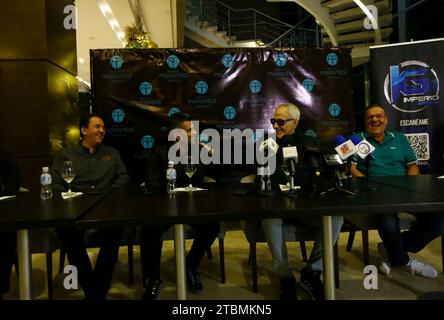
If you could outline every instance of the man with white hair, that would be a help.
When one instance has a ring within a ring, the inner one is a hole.
[[[284,239],[283,228],[283,224],[290,223],[297,225],[304,225],[317,228],[315,243],[309,259],[306,265],[301,272],[301,284],[311,295],[313,299],[320,300],[324,299],[323,286],[320,277],[323,270],[322,251],[322,241],[321,218],[302,218],[287,220],[275,218],[262,219],[262,223],[264,231],[272,256],[274,266],[280,278],[281,290],[280,299],[297,299],[296,292],[296,281],[293,275],[293,271],[289,262],[287,255],[287,249]],[[312,169],[307,154],[306,146],[312,145],[317,145],[313,138],[303,134],[297,130],[300,118],[300,111],[298,107],[290,103],[279,104],[275,111],[271,122],[276,133],[277,143],[282,146],[285,139],[291,139],[297,148],[299,156],[299,161],[296,167],[295,180],[304,187],[311,188],[312,184]],[[271,179],[274,186],[287,183],[287,178],[282,168],[283,160],[282,152],[278,152],[276,161],[277,163],[276,170]],[[343,216],[337,216],[333,218],[333,235],[334,241],[337,241],[342,226],[343,220]]]

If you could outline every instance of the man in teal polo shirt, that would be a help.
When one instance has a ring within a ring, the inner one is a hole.
[[[429,278],[436,278],[438,274],[433,267],[425,263],[409,257],[408,252],[418,253],[430,242],[444,233],[444,215],[424,214],[418,215],[416,220],[412,225],[410,229],[401,233],[399,226],[399,220],[396,213],[375,216],[378,227],[378,231],[384,245],[378,243],[378,248],[382,257],[380,270],[388,276],[392,267],[408,266],[413,273]],[[358,134],[361,139],[365,139],[375,147],[373,154],[375,160],[371,160],[368,169],[370,176],[387,176],[420,175],[416,157],[405,135],[399,132],[387,131],[388,118],[384,109],[380,105],[374,104],[366,108],[365,115],[365,125],[366,131]],[[363,177],[368,174],[367,170],[366,161],[356,156],[352,162],[351,170],[354,176]]]

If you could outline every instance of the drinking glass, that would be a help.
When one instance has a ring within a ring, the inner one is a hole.
[[[195,188],[192,185],[192,177],[196,171],[197,170],[197,166],[196,164],[192,164],[192,160],[190,156],[188,159],[187,165],[186,163],[184,167],[184,172],[189,178],[190,183],[188,187],[185,188],[185,190],[190,191],[194,191]]]
[[[64,161],[62,169],[62,176],[68,185],[68,196],[70,196],[74,193],[71,190],[71,182],[74,180],[75,176],[72,161]]]

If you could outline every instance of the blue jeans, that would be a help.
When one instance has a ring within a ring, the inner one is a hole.
[[[291,266],[287,254],[287,249],[283,233],[283,220],[278,218],[272,218],[268,219],[262,219],[262,225],[264,229],[264,233],[272,256],[274,267],[280,278],[290,277],[293,276]],[[304,225],[319,228],[316,232],[316,237],[313,248],[306,266],[307,269],[312,270],[323,271],[323,261],[322,256],[323,252],[322,245],[322,218],[307,218],[305,219],[298,219],[301,225]],[[343,223],[343,216],[332,216],[332,227],[334,244],[337,240]]]
[[[390,262],[393,267],[406,265],[410,259],[407,252],[415,253],[420,251],[429,243],[436,238],[444,234],[444,214],[433,214],[427,213],[413,214],[417,219],[408,230],[401,233],[399,226],[399,219],[397,213],[392,213],[394,214],[377,215],[376,218],[379,234],[387,251]]]

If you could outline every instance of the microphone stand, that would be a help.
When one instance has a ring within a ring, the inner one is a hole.
[[[277,195],[276,194],[276,193],[273,189],[272,191],[271,177],[269,174],[265,174],[265,167],[262,167],[262,171],[263,175],[260,176],[260,183],[259,190],[256,192],[261,196],[268,196],[268,197]],[[268,148],[264,150],[264,156],[268,158]]]
[[[286,196],[293,197],[298,197],[299,195],[298,191],[302,188],[299,186],[295,186],[295,182],[294,181],[295,179],[293,171],[289,176],[290,187],[288,192],[285,193]]]
[[[373,157],[370,153],[366,158],[366,186],[362,188],[363,190],[370,191],[376,191],[377,189],[377,188],[371,185],[369,168],[370,166],[370,162],[373,158]]]

